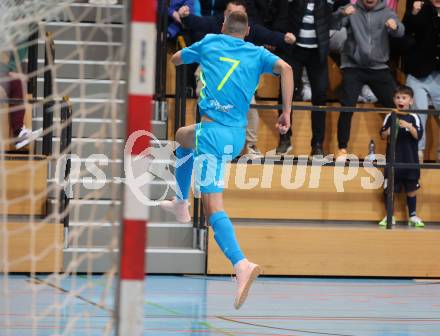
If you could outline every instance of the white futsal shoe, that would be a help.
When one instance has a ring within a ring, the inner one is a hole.
[[[247,298],[250,288],[253,282],[261,273],[261,267],[258,265],[250,262],[246,259],[243,259],[234,266],[234,268],[236,275],[237,286],[235,300],[234,305],[235,309],[239,309],[244,303]]]
[[[23,127],[20,132],[16,140],[15,145],[16,149],[20,149],[32,142],[36,140],[42,133],[42,128],[41,128],[37,130],[33,131],[24,127]]]
[[[161,202],[159,204],[162,209],[168,212],[173,214],[176,218],[176,220],[182,223],[186,223],[190,222],[191,218],[189,211],[189,204],[188,200],[177,200],[175,197],[173,200],[169,201],[170,200],[165,200]]]

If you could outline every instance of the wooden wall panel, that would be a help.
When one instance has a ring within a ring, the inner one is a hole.
[[[47,197],[47,160],[39,158],[34,160],[32,156],[25,156],[10,155],[0,158],[0,163],[2,167],[0,170],[0,192],[5,191],[6,199],[0,197],[0,214],[17,215],[43,215],[45,212],[45,208]]]
[[[262,226],[240,225],[236,226],[236,233],[242,249],[249,260],[261,265],[264,275],[326,276],[374,276],[397,277],[440,277],[440,258],[434,257],[440,255],[440,230],[392,230],[353,228],[348,229],[340,228],[316,228],[280,226],[274,225]],[[231,274],[232,268],[229,262],[223,255],[217,245],[210,229],[208,245],[208,261],[207,268],[208,274]]]
[[[0,223],[0,227],[3,233],[0,238],[0,272],[27,272],[61,272],[63,263],[63,225],[53,223],[15,222],[5,223]],[[6,248],[7,254],[4,254]]]
[[[318,168],[292,166],[268,165],[264,166],[258,165],[233,164],[230,169],[229,178],[224,182],[228,187],[225,191],[225,206],[231,218],[277,219],[292,220],[331,220],[354,221],[379,221],[385,216],[385,212],[381,180],[377,178],[381,173],[377,171],[374,179],[364,168],[354,168],[335,171],[334,167],[323,167],[319,173]],[[418,195],[418,215],[426,221],[440,222],[440,211],[438,205],[440,201],[440,170],[425,170],[422,174],[421,183],[422,187]],[[407,220],[407,215],[405,194],[397,195],[395,216],[398,220]],[[364,183],[372,183],[378,180],[378,189],[363,189]],[[355,174],[351,180],[344,182],[341,179],[351,173]],[[305,177],[302,181],[301,174]]]

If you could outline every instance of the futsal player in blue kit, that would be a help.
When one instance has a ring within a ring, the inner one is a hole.
[[[222,34],[208,34],[200,41],[174,54],[171,61],[176,65],[186,64],[198,62],[201,66],[203,86],[198,104],[201,116],[201,123],[180,128],[176,134],[176,140],[180,145],[176,151],[176,157],[183,163],[176,167],[176,181],[180,191],[174,200],[161,202],[161,207],[175,215],[179,222],[189,222],[190,218],[188,201],[193,167],[195,172],[196,188],[199,184],[206,215],[214,233],[215,240],[225,255],[233,265],[237,280],[237,287],[234,306],[238,310],[246,299],[251,284],[261,272],[260,266],[252,263],[246,259],[236,239],[233,226],[223,208],[223,179],[225,163],[239,155],[245,143],[245,136],[249,106],[258,84],[260,75],[266,72],[281,76],[281,84],[283,99],[283,110],[276,124],[281,134],[287,132],[290,126],[290,118],[293,89],[292,68],[285,62],[265,49],[244,41],[245,36],[250,32],[246,12],[232,12],[225,19],[222,29]]]

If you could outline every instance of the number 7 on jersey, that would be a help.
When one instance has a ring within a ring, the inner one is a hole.
[[[239,65],[240,61],[225,57],[220,57],[219,60],[222,61],[232,63],[232,66],[226,74],[218,86],[217,89],[219,91],[221,90],[226,82],[232,74],[237,67]]]

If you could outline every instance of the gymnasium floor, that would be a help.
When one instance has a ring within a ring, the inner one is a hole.
[[[235,311],[232,306],[234,285],[230,277],[180,276],[148,276],[146,280],[144,335],[296,335],[373,336],[440,335],[440,281],[391,280],[381,279],[283,278],[273,277],[259,278],[252,289],[250,297],[241,310]],[[44,274],[34,280],[22,275],[9,275],[8,279],[0,275],[0,335],[26,336],[32,335],[102,335],[110,320],[112,295],[106,293],[106,278],[99,276],[88,277],[78,276],[65,279],[55,286]],[[58,314],[49,306],[54,302],[58,303]],[[40,318],[32,319],[30,314],[41,314]],[[4,289],[8,286],[10,295],[5,296]],[[38,326],[38,332],[32,333],[32,327]]]

